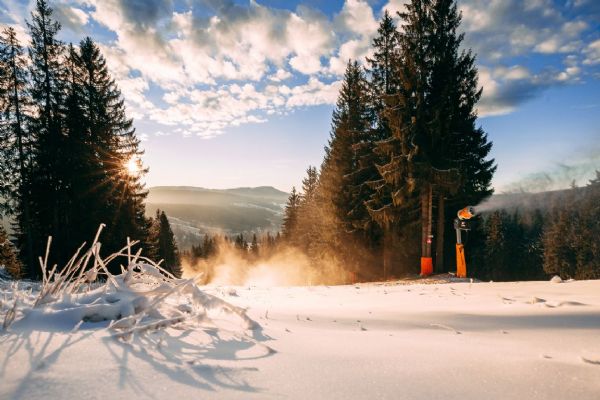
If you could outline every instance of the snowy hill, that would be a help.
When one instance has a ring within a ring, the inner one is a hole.
[[[332,287],[207,287],[202,290],[243,308],[257,324],[242,328],[226,313],[217,314],[191,330],[183,324],[148,332],[128,340],[112,336],[105,324],[87,322],[76,331],[68,319],[59,319],[54,325],[44,325],[31,319],[17,320],[0,338],[0,399],[83,398],[90,399],[173,398],[232,399],[496,399],[597,399],[600,392],[600,281],[486,283],[454,282],[426,284],[405,281]],[[12,303],[15,288],[0,280],[0,323]],[[174,297],[169,307],[184,309],[181,298]],[[65,310],[64,302],[55,306]],[[28,302],[26,295],[19,304]]]
[[[162,186],[150,188],[147,200],[147,215],[153,215],[158,207],[165,211],[169,217],[180,248],[189,248],[192,244],[196,244],[205,233],[233,235],[244,233],[268,231],[275,232],[279,231],[282,219],[282,213],[288,194],[271,187],[242,188],[224,189],[220,190],[181,186]]]

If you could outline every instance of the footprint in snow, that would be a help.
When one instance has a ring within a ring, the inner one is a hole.
[[[535,296],[528,302],[531,304],[545,303],[546,301],[545,299],[536,297]]]
[[[600,357],[599,359],[595,359],[587,358],[583,356],[581,356],[581,360],[585,363],[589,364],[594,365],[600,366]]]
[[[447,330],[452,331],[456,334],[461,334],[463,333],[447,325],[439,324],[430,324],[430,326]]]
[[[574,301],[562,301],[564,302],[552,303],[544,303],[544,307],[545,306],[549,308],[555,308],[565,306],[586,306],[587,304],[582,303]]]

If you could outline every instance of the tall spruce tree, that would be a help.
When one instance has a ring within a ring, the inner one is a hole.
[[[95,203],[93,214],[87,216],[93,226],[104,222],[107,226],[103,247],[108,251],[115,251],[125,243],[127,237],[141,241],[143,247],[150,252],[152,244],[148,237],[151,223],[145,216],[144,200],[147,194],[141,179],[147,171],[140,162],[143,151],[139,148],[140,142],[135,133],[131,119],[127,118],[123,98],[108,70],[105,60],[96,44],[88,37],[81,41],[78,57],[81,67],[80,83],[82,90],[84,114],[87,127],[86,141],[88,156],[93,169],[88,178],[89,188],[87,192]]]
[[[407,37],[422,37],[422,28],[416,27],[405,30],[402,35],[398,34],[398,47],[394,54],[391,67],[398,82],[397,90],[383,96],[383,107],[382,114],[389,130],[389,135],[376,142],[373,152],[380,158],[377,166],[378,178],[368,182],[373,191],[371,198],[367,203],[368,210],[372,218],[383,230],[383,278],[387,279],[391,274],[405,274],[413,271],[410,265],[416,255],[413,250],[417,247],[414,227],[419,212],[418,189],[423,183],[415,166],[418,149],[415,143],[417,128],[415,111],[422,97],[424,81],[417,73],[420,49],[411,47]]]
[[[358,63],[349,61],[333,115],[331,138],[325,150],[326,154],[321,168],[317,201],[323,224],[321,232],[325,237],[324,244],[331,247],[334,251],[339,252],[342,245],[348,245],[349,233],[364,228],[364,219],[366,212],[363,189],[365,177],[359,168],[354,145],[370,139],[371,125],[369,117],[369,107],[365,76]]]
[[[373,56],[366,59],[367,63],[367,71],[369,78],[369,89],[372,117],[378,140],[388,138],[391,134],[386,115],[384,111],[387,97],[397,92],[400,85],[399,77],[396,72],[397,64],[399,56],[399,33],[391,15],[386,9],[381,20],[375,37],[372,44],[373,50]]]
[[[3,203],[0,211],[15,218],[17,222],[14,227],[18,235],[26,238],[26,244],[22,249],[21,256],[27,265],[33,265],[35,258],[33,251],[33,226],[29,198],[29,189],[26,183],[31,175],[29,172],[32,165],[32,140],[26,128],[27,116],[25,112],[29,105],[29,99],[27,91],[27,64],[22,46],[17,39],[14,28],[8,26],[0,35],[0,193]]]
[[[108,225],[103,238],[103,251],[112,252],[122,247],[128,237],[140,241],[146,249],[150,244],[148,234],[150,222],[145,216],[144,200],[147,193],[140,179],[146,171],[140,160],[142,153],[131,119],[127,118],[122,97],[98,48],[90,38],[83,40],[77,50],[73,46],[65,47],[56,37],[61,25],[52,19],[52,11],[45,0],[38,0],[28,25],[31,37],[28,94],[32,95],[29,108],[32,112],[22,130],[25,145],[30,147],[24,176],[20,180],[21,207],[17,210],[18,234],[19,244],[31,278],[39,278],[39,266],[31,260],[43,252],[48,235],[53,237],[50,262],[62,266],[81,243],[91,238],[101,223]],[[119,272],[116,265],[108,268]]]
[[[315,166],[309,166],[306,171],[306,175],[302,182],[302,191],[298,208],[298,217],[295,235],[298,245],[310,256],[314,258],[318,257],[317,250],[320,246],[321,233],[320,228],[322,222],[320,218],[319,206],[317,201],[319,182],[319,175]]]
[[[34,118],[29,119],[29,131],[34,141],[31,174],[25,181],[29,195],[31,218],[37,224],[37,229],[32,229],[31,238],[27,235],[20,235],[21,248],[27,248],[31,239],[34,254],[42,254],[48,235],[53,237],[51,264],[55,262],[61,265],[70,252],[65,241],[64,232],[68,227],[68,222],[65,217],[69,202],[66,181],[63,177],[68,173],[70,167],[67,163],[64,126],[65,108],[64,90],[65,78],[64,58],[65,46],[56,38],[61,25],[52,18],[52,10],[45,0],[38,0],[31,16],[31,22],[27,23],[30,31],[31,43],[29,48],[31,84],[29,90],[31,94]],[[31,278],[40,278],[40,268],[35,264],[28,265]]]
[[[377,173],[371,151],[375,138],[376,131],[373,127],[372,111],[366,78],[363,70],[356,61],[349,61],[333,115],[331,136],[328,145],[325,149],[325,157],[321,167],[317,197],[319,220],[319,239],[312,250],[330,259],[334,257],[348,269],[358,272],[361,264],[371,264],[372,260],[362,262],[372,255],[368,246],[374,241],[373,225],[364,202],[369,199],[371,190],[366,183]],[[348,248],[358,249],[358,245],[363,251],[347,252]]]
[[[427,134],[422,142],[423,150],[435,171],[456,171],[456,176],[442,176],[438,173],[439,182],[434,182],[438,200],[437,208],[438,212],[437,237],[436,244],[437,268],[442,269],[445,231],[451,229],[451,219],[445,219],[447,206],[453,211],[468,204],[477,204],[492,193],[491,181],[495,168],[493,159],[487,159],[492,145],[487,139],[487,135],[481,128],[476,126],[476,105],[481,96],[482,90],[478,86],[477,72],[474,55],[469,51],[460,50],[465,35],[456,33],[462,19],[454,0],[433,0],[429,14],[431,31],[428,42],[428,50],[431,67],[426,105],[429,123]],[[444,203],[447,197],[449,201],[448,206]]]
[[[402,27],[399,39],[400,56],[397,65],[397,75],[401,83],[398,94],[388,97],[384,112],[397,122],[391,138],[380,142],[377,151],[388,156],[380,169],[383,178],[388,175],[387,189],[380,186],[371,206],[372,210],[379,210],[379,221],[387,214],[396,214],[392,220],[405,225],[415,220],[411,216],[419,215],[421,230],[421,255],[428,258],[432,256],[433,210],[433,198],[438,197],[437,237],[438,269],[443,258],[444,233],[450,224],[447,218],[445,199],[450,196],[453,201],[450,206],[454,208],[466,202],[475,203],[490,194],[490,181],[495,169],[493,160],[486,159],[491,147],[484,132],[475,126],[476,119],[475,106],[481,94],[477,86],[477,72],[474,66],[474,58],[470,52],[458,53],[463,37],[455,32],[461,20],[453,0],[411,0],[399,15]],[[407,207],[417,194],[419,198],[420,211],[406,214],[401,219],[394,210],[400,205],[406,210],[416,207]],[[384,208],[386,193],[393,193],[386,204],[394,207]]]
[[[157,251],[157,256],[159,260],[163,260],[162,267],[172,274],[177,277],[181,277],[182,272],[181,267],[181,261],[174,235],[167,217],[164,211],[158,212],[157,210],[157,218],[154,222],[158,228],[156,232],[158,236],[155,238]]]
[[[16,37],[15,28],[7,27],[0,34],[0,164],[0,199],[0,212],[11,215],[15,214],[19,205],[19,183],[25,174],[26,167],[29,163],[30,143],[25,126],[26,115],[23,113],[27,106],[26,88],[27,80],[27,67],[23,49]]]
[[[289,244],[295,245],[295,234],[297,229],[298,219],[298,209],[300,202],[300,196],[297,192],[294,186],[289,196],[285,207],[283,220],[282,227],[282,236],[285,241]]]

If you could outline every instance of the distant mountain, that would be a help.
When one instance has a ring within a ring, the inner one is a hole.
[[[197,243],[206,233],[230,235],[259,233],[268,231],[274,233],[280,231],[284,206],[289,194],[267,186],[253,188],[247,187],[228,189],[211,189],[183,186],[161,186],[150,188],[146,203],[147,215],[153,216],[158,208],[165,211],[169,218],[180,248],[186,249]]]

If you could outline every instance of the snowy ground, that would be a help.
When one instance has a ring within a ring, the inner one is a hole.
[[[600,399],[600,281],[488,283],[429,283],[424,285],[405,282],[328,287],[211,287],[203,289],[231,303],[248,309],[248,315],[259,324],[249,330],[229,315],[216,313],[210,320],[192,329],[177,325],[126,340],[114,338],[106,323],[86,322],[73,331],[73,320],[41,321],[17,313],[17,319],[0,337],[0,399],[78,398],[83,399],[177,398],[262,399],[276,398],[315,399]],[[0,325],[13,302],[14,288],[5,282],[0,285]],[[35,296],[35,289],[28,299],[21,299],[24,305]]]

